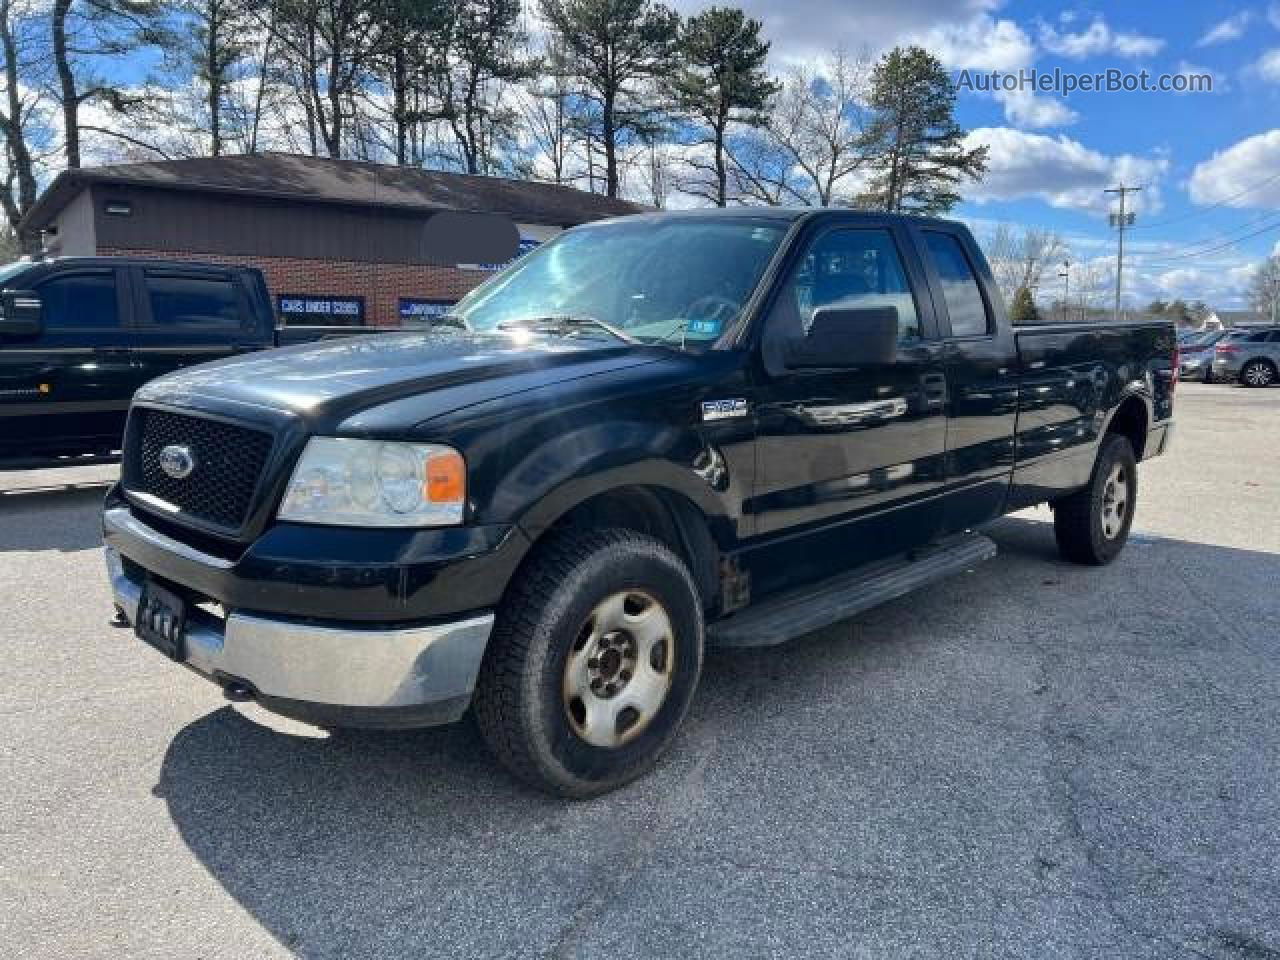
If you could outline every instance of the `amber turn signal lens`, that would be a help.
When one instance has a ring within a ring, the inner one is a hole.
[[[427,459],[425,472],[426,499],[433,503],[459,503],[465,498],[465,465],[461,455],[452,451],[434,454]]]

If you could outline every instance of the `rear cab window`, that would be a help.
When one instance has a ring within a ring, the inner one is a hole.
[[[992,332],[991,319],[973,265],[959,239],[954,235],[933,230],[923,230],[922,234],[926,248],[934,266],[942,291],[953,337],[966,337],[985,336]]]
[[[198,274],[175,271],[145,270],[144,275],[145,292],[150,308],[151,327],[173,332],[188,331],[234,331],[244,327],[248,316],[243,297],[235,278],[229,274],[203,273]]]

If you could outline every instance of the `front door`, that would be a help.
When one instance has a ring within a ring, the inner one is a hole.
[[[757,475],[753,504],[757,534],[773,535],[780,540],[773,561],[753,573],[757,587],[782,584],[774,579],[803,580],[907,549],[935,537],[943,519],[930,501],[944,482],[946,383],[932,310],[918,260],[906,236],[889,223],[882,226],[829,226],[811,239],[768,310],[761,345],[765,375],[758,394]],[[787,341],[806,336],[815,308],[892,308],[898,315],[899,347],[893,362],[842,369],[786,369]]]
[[[112,267],[60,269],[32,286],[42,305],[42,332],[35,337],[7,338],[0,344],[0,457],[19,457],[107,451],[119,447],[130,398],[137,384],[128,328],[124,325],[118,271]]]

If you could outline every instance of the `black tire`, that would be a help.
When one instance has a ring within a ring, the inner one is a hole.
[[[675,737],[696,689],[703,659],[704,629],[701,603],[693,579],[683,562],[666,546],[654,538],[625,529],[556,533],[536,548],[517,575],[499,609],[495,629],[482,664],[473,703],[479,730],[498,760],[518,778],[539,789],[565,797],[585,798],[611,791],[649,770]],[[567,663],[597,631],[590,625],[605,599],[636,590],[658,602],[670,625],[668,684],[664,697],[637,732],[620,745],[605,747],[589,744],[572,725]]]
[[[1122,550],[1128,538],[1136,506],[1138,489],[1136,456],[1128,439],[1116,434],[1107,434],[1102,440],[1088,487],[1054,503],[1054,531],[1061,556],[1071,562],[1090,565],[1104,565],[1110,563]],[[1118,467],[1126,485],[1123,516],[1118,516],[1114,501],[1109,502],[1112,509],[1108,515],[1108,491]]]
[[[1275,366],[1269,361],[1265,359],[1256,359],[1248,361],[1242,368],[1238,382],[1247,387],[1267,387],[1273,385],[1277,379],[1277,371]]]

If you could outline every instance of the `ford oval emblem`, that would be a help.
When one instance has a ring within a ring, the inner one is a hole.
[[[196,459],[190,447],[181,445],[168,445],[161,450],[159,456],[159,468],[169,477],[175,479],[184,479],[192,474],[196,467]]]

